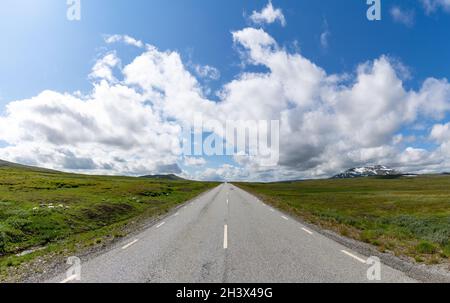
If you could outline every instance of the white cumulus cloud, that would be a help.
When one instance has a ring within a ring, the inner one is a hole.
[[[291,52],[280,46],[275,39],[262,29],[245,28],[232,33],[234,43],[238,46],[245,64],[266,67],[264,72],[245,70],[223,85],[218,94],[218,100],[211,100],[203,94],[204,88],[198,78],[188,70],[189,66],[176,51],[163,51],[148,45],[132,62],[116,70],[116,80],[111,71],[121,60],[111,53],[98,60],[92,72],[93,91],[86,95],[45,91],[32,98],[10,102],[4,115],[0,117],[0,140],[7,142],[8,146],[0,148],[0,158],[62,170],[136,175],[163,172],[180,172],[177,163],[182,160],[180,146],[181,124],[192,123],[197,113],[202,113],[205,119],[213,119],[223,123],[227,120],[280,120],[280,164],[274,167],[260,167],[256,158],[235,157],[235,165],[226,164],[219,167],[198,170],[190,176],[199,179],[258,180],[274,180],[329,176],[351,166],[373,163],[391,165],[409,171],[428,171],[450,169],[450,132],[445,117],[450,111],[450,85],[446,79],[429,78],[416,90],[405,88],[403,67],[397,61],[384,56],[360,64],[355,71],[346,71],[341,74],[331,74],[298,52]],[[408,146],[408,140],[403,140],[401,134],[404,129],[411,128],[422,121],[429,121],[436,125],[429,137],[439,145],[437,149],[423,150]],[[205,159],[185,158],[185,165],[199,168]]]
[[[120,63],[120,59],[116,56],[117,55],[113,52],[106,55],[96,62],[94,66],[90,75],[89,74],[90,78],[95,79],[104,79],[111,82],[117,81],[116,80],[113,74],[113,69],[119,65]]]
[[[220,79],[221,74],[219,70],[217,68],[207,65],[198,65],[198,64],[194,66],[194,69],[197,75],[200,77],[205,79],[216,80]]]
[[[141,41],[127,35],[109,35],[105,36],[105,42],[109,44],[116,43],[125,43],[125,44],[134,46],[139,48],[143,48],[144,47],[144,43]]]
[[[283,26],[287,25],[286,24],[286,20],[283,13],[281,9],[277,8],[275,9],[271,1],[269,1],[267,5],[260,12],[258,11],[253,11],[252,15],[250,17],[251,21],[256,24],[265,24],[263,23],[271,24],[277,21]]]

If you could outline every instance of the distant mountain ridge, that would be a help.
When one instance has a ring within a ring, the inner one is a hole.
[[[375,176],[397,176],[402,175],[402,173],[394,169],[381,165],[377,165],[373,166],[369,166],[352,168],[344,172],[334,176],[332,179],[342,179],[357,178]]]
[[[3,167],[13,168],[20,169],[26,169],[28,170],[41,172],[54,173],[58,172],[59,171],[49,169],[32,166],[24,165],[10,162],[2,160],[0,160],[0,168]]]
[[[65,173],[60,171],[49,169],[32,166],[26,165],[10,162],[3,160],[0,159],[0,168],[6,168],[17,169],[46,173]],[[139,178],[144,178],[157,180],[180,181],[190,181],[188,180],[180,177],[174,174],[158,174],[156,175],[150,175],[142,176]]]
[[[185,179],[180,177],[173,174],[170,174],[166,175],[150,175],[142,176],[141,178],[153,179],[170,180],[174,181],[178,181],[187,180]]]
[[[0,167],[27,167],[24,165],[19,164],[6,161],[2,160],[0,160]]]

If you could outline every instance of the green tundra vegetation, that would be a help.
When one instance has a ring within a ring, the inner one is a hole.
[[[401,177],[376,177],[352,179],[322,180],[261,184],[263,183],[241,183],[235,184],[258,196],[263,200],[277,208],[300,218],[305,221],[339,233],[343,235],[375,245],[383,252],[389,251],[399,256],[408,256],[420,263],[434,264],[439,263],[448,263],[450,255],[450,176],[442,175],[430,175],[413,178]]]
[[[0,276],[10,267],[15,267],[23,262],[43,253],[42,248],[50,249],[54,251],[71,247],[87,245],[92,241],[100,243],[104,237],[122,237],[121,227],[137,219],[155,218],[166,213],[174,207],[217,185],[213,183],[182,180],[166,180],[162,178],[143,178],[77,175],[28,167],[1,162],[0,169]],[[27,251],[37,251],[31,254],[23,253]]]

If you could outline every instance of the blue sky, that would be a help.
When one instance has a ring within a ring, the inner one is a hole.
[[[279,22],[255,25],[250,19],[252,12],[259,11],[267,5],[267,0],[238,1],[176,0],[129,1],[109,0],[82,0],[81,21],[70,21],[66,19],[66,1],[44,0],[3,0],[0,12],[0,33],[4,41],[0,50],[0,109],[5,114],[5,108],[11,101],[31,99],[46,90],[62,93],[79,91],[87,95],[92,91],[93,82],[89,75],[96,62],[114,48],[124,67],[143,52],[125,45],[107,45],[104,41],[105,35],[127,35],[156,47],[161,51],[172,51],[179,54],[188,71],[195,65],[209,65],[220,71],[220,79],[198,79],[201,84],[210,89],[209,99],[218,101],[215,92],[234,79],[238,78],[243,72],[242,55],[237,49],[232,33],[249,27],[261,28],[289,53],[299,53],[329,74],[354,74],[360,64],[388,55],[391,64],[407,68],[409,75],[401,80],[405,90],[419,91],[427,78],[445,79],[450,77],[450,40],[447,35],[450,24],[450,14],[445,4],[439,5],[437,0],[433,11],[427,10],[422,1],[406,1],[382,0],[382,21],[369,22],[366,17],[367,5],[364,0],[344,1],[323,0],[311,1],[272,0],[273,6],[282,10],[287,26],[282,26]],[[394,135],[414,136],[428,136],[431,127],[439,122],[443,125],[447,122],[448,112],[443,112],[443,117],[416,121],[399,126]],[[409,142],[407,147],[418,148],[430,151],[442,144],[423,139]],[[224,164],[232,165],[230,158],[209,158],[209,168],[216,168]],[[259,64],[244,67],[246,72],[266,72],[269,67]],[[398,8],[402,18],[393,18],[393,8]],[[0,139],[0,146],[15,144],[4,140]],[[194,168],[182,167],[190,174],[196,173]],[[326,33],[326,47],[321,42],[321,37]],[[295,170],[296,164],[289,169]],[[423,124],[422,128],[415,126]]]
[[[45,89],[53,89],[63,91],[89,90],[91,85],[87,77],[98,55],[105,46],[101,37],[106,34],[126,34],[157,46],[161,49],[177,50],[186,58],[198,63],[215,66],[221,71],[223,82],[233,78],[238,70],[238,59],[232,45],[231,31],[244,27],[249,23],[243,16],[266,5],[266,0],[239,1],[173,0],[130,1],[106,0],[82,1],[82,20],[78,22],[67,22],[65,1],[43,0],[5,0],[0,11],[0,32],[5,41],[0,51],[0,86],[2,107],[9,101],[30,97]],[[382,2],[383,18],[381,22],[368,22],[366,18],[367,6],[364,1],[335,1],[331,0],[309,1],[279,1],[273,4],[282,8],[288,21],[285,28],[276,26],[266,29],[287,47],[297,41],[303,54],[331,73],[351,71],[360,62],[376,58],[383,54],[388,54],[399,59],[412,70],[413,79],[409,85],[415,85],[426,77],[450,77],[450,40],[447,35],[450,22],[449,15],[441,11],[430,16],[426,15],[419,1],[400,1],[386,0]],[[410,27],[393,22],[388,10],[395,5],[416,11],[415,25]],[[331,33],[329,47],[325,52],[320,45],[320,36],[324,29],[325,19]]]

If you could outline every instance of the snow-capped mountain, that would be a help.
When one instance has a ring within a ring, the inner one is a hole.
[[[401,173],[393,169],[381,165],[377,165],[375,166],[371,166],[352,168],[344,172],[333,177],[333,179],[356,178],[362,177],[377,176],[390,176],[401,175]]]

